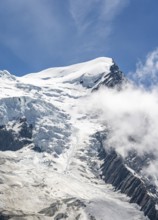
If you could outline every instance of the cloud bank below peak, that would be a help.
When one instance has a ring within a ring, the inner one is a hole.
[[[87,97],[83,98],[79,104],[79,111],[83,111],[86,115],[90,115],[94,118],[98,120],[98,123],[102,125],[102,129],[107,132],[105,141],[104,145],[106,149],[114,148],[121,156],[125,158],[129,152],[136,152],[138,156],[151,155],[155,157],[149,162],[148,166],[141,171],[148,176],[152,175],[152,180],[158,188],[158,175],[156,171],[158,170],[158,150],[157,145],[158,141],[158,137],[157,133],[158,129],[158,50],[157,48],[151,52],[147,54],[145,62],[140,61],[135,71],[132,76],[134,80],[138,80],[138,85],[130,83],[123,88],[119,91],[116,89],[108,89],[105,87],[100,88],[100,90],[94,93]],[[148,84],[150,87],[145,86]]]

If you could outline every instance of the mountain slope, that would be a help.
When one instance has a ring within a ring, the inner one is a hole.
[[[16,77],[11,75],[5,71],[0,71],[0,126],[0,165],[1,178],[0,181],[0,219],[64,219],[75,220],[84,219],[98,220],[105,219],[110,220],[129,219],[134,220],[143,219],[147,219],[137,205],[128,203],[131,200],[119,192],[115,192],[111,185],[104,182],[102,167],[105,165],[104,160],[99,153],[103,150],[101,142],[96,135],[106,130],[108,125],[101,124],[96,116],[84,112],[81,108],[81,104],[85,98],[91,96],[92,92],[96,92],[104,87],[121,89],[126,80],[112,59],[108,58],[99,58],[88,62],[66,67],[48,69],[38,73],[29,74],[23,77]]]

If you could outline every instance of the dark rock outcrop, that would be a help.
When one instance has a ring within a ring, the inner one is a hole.
[[[96,86],[93,87],[92,91],[98,90],[101,86],[105,86],[109,88],[113,88],[116,87],[119,91],[126,82],[127,84],[127,80],[124,76],[122,72],[122,70],[121,72],[119,68],[115,63],[110,67],[110,71],[109,73],[105,75],[103,73],[103,80],[102,78],[101,82],[99,78],[98,83],[96,81]]]
[[[52,217],[52,219],[56,220],[65,219],[69,219],[69,214],[72,210],[75,214],[74,219],[80,219],[81,211],[82,210],[86,207],[86,205],[82,200],[75,198],[66,198],[59,200],[53,202],[50,206],[43,209],[38,213],[42,215]],[[59,211],[62,210],[62,212]]]
[[[33,128],[31,124],[30,126],[27,122],[26,118],[20,118],[19,120],[9,123],[11,124],[6,125],[2,125],[0,128],[0,151],[5,151],[9,150],[14,151],[18,150],[31,143],[32,143],[32,130]]]
[[[0,215],[0,220],[9,220],[10,218],[10,216],[2,214],[1,212]]]

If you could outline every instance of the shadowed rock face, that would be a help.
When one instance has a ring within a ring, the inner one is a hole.
[[[110,72],[103,77],[106,79],[104,79],[94,87],[92,91],[98,90],[101,86],[105,86],[109,88],[115,88],[113,87],[120,89],[121,89],[121,88],[124,83],[127,83],[127,79],[126,79],[121,71],[120,71],[118,66],[114,63],[110,68]]]
[[[9,150],[14,151],[18,150],[31,143],[32,143],[32,125],[29,125],[27,122],[26,118],[22,118],[17,121],[11,122],[10,124],[6,125],[0,127],[0,151],[5,151]]]
[[[10,217],[2,214],[1,212],[0,214],[0,220],[9,220]]]
[[[147,168],[150,163],[150,161],[155,161],[156,159],[155,154],[154,156],[153,152],[143,154],[142,156],[138,155],[136,151],[130,151],[125,159],[125,164],[132,169],[137,173],[141,175],[141,170]],[[142,176],[143,181],[144,181],[149,192],[155,194],[157,198],[157,203],[158,201],[158,193],[157,188],[154,184],[153,186],[153,177],[151,176],[146,177]]]
[[[0,220],[30,220],[28,219],[33,220],[43,220],[43,216],[41,215],[34,214],[26,215],[25,214],[21,212],[20,214],[20,212],[17,214],[13,213],[15,212],[10,212],[6,211],[5,213],[3,212],[0,213]]]
[[[125,80],[125,79],[122,73],[119,69],[119,67],[115,64],[113,64],[110,69],[109,77],[111,77],[110,81],[109,78],[106,78],[103,82],[103,84],[107,86],[107,87],[111,87],[112,88],[116,86],[122,85],[122,84]]]
[[[103,147],[102,141],[106,137],[102,137],[97,134],[97,138],[100,142],[101,146],[99,154],[99,158],[104,161],[101,167],[102,175],[101,175],[103,180],[107,183],[112,184],[116,190],[120,190],[123,193],[130,197],[130,202],[138,204],[141,208],[141,211],[143,211],[145,216],[147,216],[151,220],[158,220],[158,212],[155,207],[156,203],[156,198],[153,197],[149,192],[145,183],[137,176],[128,169],[123,159],[120,155],[118,155],[114,149],[106,151]]]

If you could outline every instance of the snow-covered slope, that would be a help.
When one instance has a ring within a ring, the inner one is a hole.
[[[80,110],[80,105],[85,97],[91,96],[93,90],[96,92],[101,87],[116,87],[120,88],[125,80],[121,72],[112,59],[103,57],[87,62],[66,67],[48,69],[38,73],[34,73],[21,77],[16,77],[11,75],[5,71],[0,72],[0,164],[0,219],[42,219],[95,220],[117,220],[127,219],[132,220],[147,219],[136,204],[129,204],[129,198],[119,192],[115,192],[111,185],[105,183],[101,176],[101,167],[105,161],[99,157],[98,153],[101,149],[101,144],[96,137],[97,132],[105,130],[106,126],[101,125],[96,117],[86,114]]]

